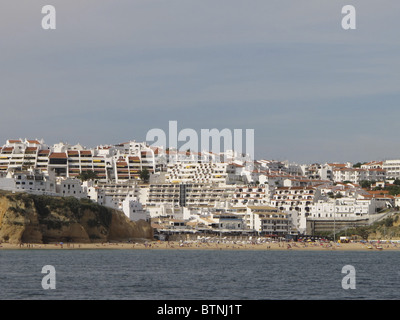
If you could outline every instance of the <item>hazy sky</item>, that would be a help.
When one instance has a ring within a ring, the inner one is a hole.
[[[349,1],[331,0],[121,0],[117,1],[93,0],[68,1],[2,0],[0,6],[0,103],[3,111],[0,122],[0,145],[8,138],[42,138],[49,144],[65,141],[74,144],[78,142],[89,147],[133,140],[144,141],[149,130],[155,128],[168,129],[169,120],[178,120],[178,129],[255,129],[256,158],[287,160],[303,163],[331,161],[365,161],[400,157],[399,121],[400,117],[400,2],[396,0],[353,0]],[[342,6],[352,4],[357,12],[357,30],[342,30]],[[41,8],[48,3],[56,8],[56,30],[43,30]]]

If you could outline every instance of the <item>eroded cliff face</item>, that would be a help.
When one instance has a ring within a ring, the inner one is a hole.
[[[95,204],[86,199],[80,200],[71,197],[65,198],[61,197],[39,196],[22,193],[12,193],[0,191],[0,241],[12,243],[41,243],[64,242],[87,243],[94,242],[125,241],[137,239],[153,239],[153,230],[148,222],[143,221],[132,222],[121,212]]]

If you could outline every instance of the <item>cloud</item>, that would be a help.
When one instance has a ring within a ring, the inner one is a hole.
[[[122,1],[88,0],[78,2],[52,1],[57,11],[57,29],[51,32],[41,29],[41,8],[48,2],[27,0],[3,0],[0,6],[0,62],[2,73],[0,80],[0,102],[7,115],[0,122],[0,137],[31,135],[49,141],[62,139],[92,145],[128,139],[143,140],[148,129],[168,126],[168,120],[177,120],[182,127],[205,128],[256,128],[256,149],[261,156],[284,154],[294,160],[329,157],[338,155],[337,149],[328,146],[343,146],[342,157],[362,157],[383,156],[383,150],[392,155],[391,147],[395,145],[393,121],[400,112],[398,107],[400,63],[398,59],[399,45],[398,39],[400,3],[389,1],[352,0],[357,12],[357,29],[350,31],[341,30],[341,7],[349,3],[342,1],[314,0],[293,1],[281,0],[223,0],[219,1],[149,0]],[[373,127],[377,112],[376,107],[393,116],[387,120],[391,125],[384,130],[365,129],[365,122]],[[372,130],[377,138],[364,140]],[[356,143],[365,147],[352,151]]]

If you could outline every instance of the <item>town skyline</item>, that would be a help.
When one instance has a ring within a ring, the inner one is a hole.
[[[308,223],[314,218],[324,225],[324,219],[341,218],[346,225],[369,223],[383,217],[377,214],[399,206],[400,196],[400,160],[375,161],[356,166],[349,163],[301,164],[267,160],[253,160],[246,156],[228,152],[223,154],[212,152],[198,152],[166,150],[143,142],[129,141],[112,145],[101,145],[95,148],[59,143],[49,146],[44,140],[18,139],[8,139],[0,149],[0,189],[6,191],[89,199],[99,204],[123,211],[132,221],[158,219],[154,226],[157,230],[186,229],[190,231],[203,229],[205,222],[214,232],[222,213],[228,219],[227,232],[233,228],[238,232],[246,230],[271,232],[275,231],[281,235],[297,232],[312,234],[315,226]],[[248,215],[261,218],[254,224]],[[170,210],[177,220],[168,215]],[[198,220],[194,227],[192,219]],[[248,211],[242,216],[244,208]],[[279,223],[273,219],[279,218]]]
[[[286,158],[282,156],[273,157],[269,157],[267,152],[264,157],[256,147],[254,160],[270,160],[283,162],[288,161],[289,163],[306,164],[310,164],[339,163],[350,163],[354,164],[359,163],[366,163],[374,161],[383,161],[396,159],[400,159],[400,151],[398,156],[378,156],[373,158],[363,159],[358,158],[350,159],[345,155],[339,158],[327,159],[329,158],[320,158],[319,157],[320,161],[316,160],[304,161],[296,161],[296,159]],[[107,145],[114,146],[125,142],[129,142],[134,141],[140,143],[145,143],[151,146],[152,144],[145,140],[135,139],[136,138],[122,140],[122,139],[111,142],[104,142],[98,141],[98,143],[88,144],[82,143],[83,139],[77,139],[76,141],[72,141],[65,139],[59,139],[53,138],[47,139],[43,137],[23,137],[20,136],[16,137],[7,137],[1,140],[0,141],[0,147],[3,140],[3,145],[7,140],[11,140],[15,139],[23,141],[28,139],[37,140],[43,140],[44,143],[50,146],[53,146],[60,143],[63,144],[67,144],[73,146],[80,145],[86,149],[93,149],[98,147]],[[184,142],[178,144],[178,151],[184,143]],[[169,149],[168,145],[164,146],[164,150]],[[153,145],[156,147],[163,147],[160,145]]]

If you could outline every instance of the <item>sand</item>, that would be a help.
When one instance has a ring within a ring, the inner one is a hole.
[[[152,241],[137,243],[74,243],[52,244],[18,244],[0,243],[0,250],[21,249],[29,250],[38,249],[68,250],[77,249],[119,249],[142,250],[155,250],[159,249],[166,250],[263,250],[308,251],[400,251],[400,243],[363,243],[359,242],[343,243],[334,243],[312,242],[308,243],[292,242],[265,242],[257,243],[249,241],[229,241],[223,242],[215,240],[210,242],[190,241],[178,242],[156,241]]]

